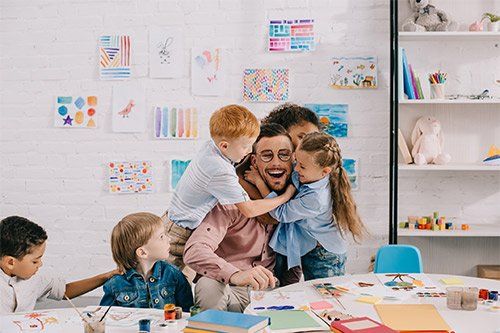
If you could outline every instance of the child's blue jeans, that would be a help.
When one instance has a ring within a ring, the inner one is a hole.
[[[300,258],[305,281],[314,279],[331,277],[336,276],[341,276],[345,274],[345,263],[347,259],[346,253],[340,254],[329,252],[320,245]]]

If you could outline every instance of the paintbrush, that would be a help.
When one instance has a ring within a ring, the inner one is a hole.
[[[105,312],[101,319],[98,321],[101,322],[103,320],[111,308],[113,304],[111,304]]]
[[[78,314],[85,323],[89,324],[88,322],[81,313],[76,307],[73,303],[66,295],[67,294],[64,294],[64,298],[66,298],[66,300],[70,303],[73,308]]]
[[[341,303],[339,299],[336,295],[332,295],[341,306],[345,311],[346,309],[342,303]]]

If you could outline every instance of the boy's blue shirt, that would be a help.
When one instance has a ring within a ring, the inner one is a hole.
[[[103,286],[104,294],[99,305],[115,305],[124,307],[145,308],[152,308],[163,309],[165,304],[172,303],[183,308],[183,312],[189,312],[189,308],[193,305],[193,298],[191,286],[178,268],[164,261],[158,261],[154,264],[151,276],[145,282],[143,277],[134,269],[129,269],[122,275],[116,275],[107,281]]]

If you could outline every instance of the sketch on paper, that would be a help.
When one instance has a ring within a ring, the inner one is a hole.
[[[194,139],[198,138],[198,113],[196,108],[192,107],[180,107],[156,106],[154,109],[154,136],[158,139]]]
[[[330,86],[336,89],[360,89],[367,88],[372,89],[377,88],[377,57],[333,57],[330,78],[331,79]]]
[[[125,35],[106,35],[99,38],[99,51],[100,61],[99,65],[100,73],[100,78],[105,80],[110,79],[128,79],[131,75],[130,63],[131,53],[131,44],[130,37]]]
[[[175,189],[183,174],[189,165],[191,161],[192,160],[186,160],[172,159],[170,163],[170,188],[173,192]]]
[[[150,67],[149,72],[151,78],[177,78],[181,77],[184,66],[183,49],[183,34],[181,28],[173,27],[154,27],[150,29],[149,40]]]
[[[315,49],[314,30],[314,19],[296,19],[294,20],[271,20],[269,23],[269,27],[268,50],[271,52],[308,51],[312,51]]]
[[[136,161],[134,162],[111,162],[108,164],[109,178],[109,193],[153,193],[153,185],[151,167],[151,163],[147,161]]]
[[[97,96],[57,96],[55,101],[54,124],[55,127],[72,128],[96,128]]]
[[[328,134],[337,138],[348,137],[348,121],[347,117],[348,111],[348,104],[305,104],[305,107],[311,110],[316,113],[323,127],[323,131]]]
[[[247,69],[244,71],[243,88],[243,97],[245,101],[254,102],[279,102],[288,100],[289,92],[289,69]]]
[[[2,316],[0,320],[0,326],[3,332],[21,333],[24,332],[59,332],[60,319],[57,316],[49,311],[42,311],[38,312],[35,312],[23,314],[10,314]]]
[[[112,128],[114,132],[144,132],[146,127],[145,100],[145,96],[143,88],[135,84],[131,84],[127,85],[113,86],[112,115]]]
[[[219,96],[224,94],[225,86],[225,81],[224,62],[222,49],[218,48],[192,48],[191,73],[192,92],[194,95],[211,96]]]

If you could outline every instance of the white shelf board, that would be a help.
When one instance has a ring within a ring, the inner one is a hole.
[[[409,104],[413,105],[418,104],[452,104],[456,105],[469,104],[482,104],[491,105],[500,104],[500,97],[495,99],[476,100],[466,99],[458,99],[454,100],[442,99],[444,100],[438,99],[432,99],[410,100],[400,100],[398,104]]]
[[[489,32],[485,31],[481,32],[459,31],[453,32],[398,32],[400,42],[401,41],[423,41],[448,39],[453,40],[465,40],[463,39],[472,40],[496,40],[500,41],[500,32]]]
[[[421,230],[409,230],[411,229],[398,228],[397,232],[398,236],[405,237],[500,237],[500,225],[487,224],[483,225],[477,225],[469,224],[470,229],[466,231],[462,230],[445,230],[441,231]]]
[[[436,165],[426,165],[404,164],[398,164],[398,169],[402,171],[500,171],[500,166],[489,165],[477,164],[458,164]]]

